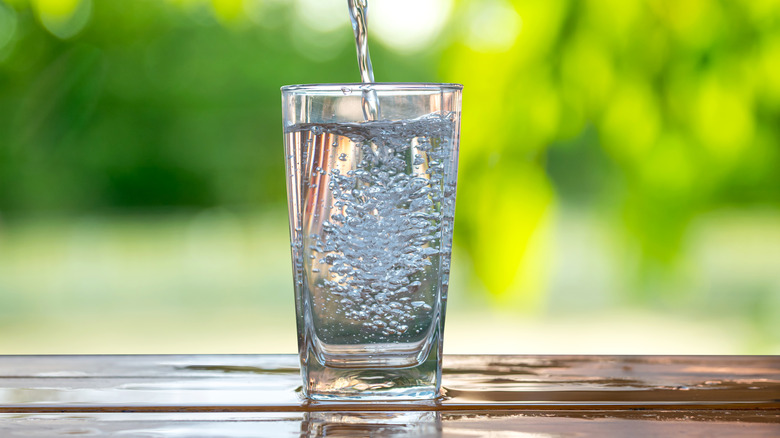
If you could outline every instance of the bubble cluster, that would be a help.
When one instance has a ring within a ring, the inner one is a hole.
[[[337,163],[355,162],[346,172],[334,165],[326,174],[327,178],[319,179],[321,185],[327,185],[327,211],[318,229],[308,235],[310,271],[318,274],[316,285],[330,302],[336,302],[339,316],[385,336],[400,335],[410,331],[415,319],[432,313],[436,295],[429,292],[440,279],[440,260],[449,258],[449,238],[442,239],[442,230],[451,220],[451,210],[446,207],[454,196],[454,182],[451,190],[445,180],[453,119],[452,115],[437,115],[398,122],[368,122],[357,124],[321,124],[295,127],[309,130],[313,136],[324,135],[347,137],[354,146],[349,155],[339,150],[329,162]],[[322,174],[323,168],[315,165],[311,173]]]

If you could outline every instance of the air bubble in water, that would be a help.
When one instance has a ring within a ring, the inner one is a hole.
[[[287,132],[302,132],[306,141],[318,136],[310,147],[315,161],[310,165],[311,172],[321,175],[319,192],[306,190],[316,184],[314,180],[302,180],[301,193],[317,193],[311,201],[313,221],[305,224],[308,241],[305,246],[294,247],[294,251],[304,251],[300,258],[314,254],[317,264],[324,273],[309,277],[305,284],[314,302],[329,302],[321,318],[343,327],[331,332],[335,333],[353,324],[364,335],[368,332],[384,340],[415,336],[414,332],[426,331],[431,321],[432,302],[435,298],[434,280],[441,276],[439,254],[449,255],[449,249],[440,247],[445,240],[443,227],[452,219],[444,207],[454,196],[454,190],[449,190],[444,178],[447,167],[443,165],[449,154],[448,134],[452,132],[452,121],[437,114],[418,119],[399,122],[365,122],[349,124],[303,124],[287,128]],[[332,143],[351,149],[323,147]],[[412,165],[431,164],[426,171]],[[409,330],[410,321],[414,321],[415,330]]]

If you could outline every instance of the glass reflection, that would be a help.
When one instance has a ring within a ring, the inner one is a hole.
[[[369,437],[373,436],[392,437],[438,437],[442,436],[441,412],[426,412],[305,412],[301,425],[301,436],[310,437],[333,437],[352,436]]]

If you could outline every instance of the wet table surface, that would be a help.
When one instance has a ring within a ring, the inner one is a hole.
[[[439,437],[572,437],[613,435],[632,436],[780,436],[780,357],[736,356],[445,356],[443,385],[447,396],[437,401],[410,403],[312,403],[302,400],[296,355],[171,355],[167,356],[0,356],[0,437],[27,436],[252,437],[346,436]]]

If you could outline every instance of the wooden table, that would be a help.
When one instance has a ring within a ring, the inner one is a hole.
[[[0,356],[0,436],[85,436],[208,437],[388,436],[399,437],[476,437],[689,436],[780,436],[780,357],[680,356],[446,356],[444,364],[445,399],[422,403],[311,403],[300,399],[297,357],[289,355],[252,356],[240,355],[172,355],[168,356]]]

